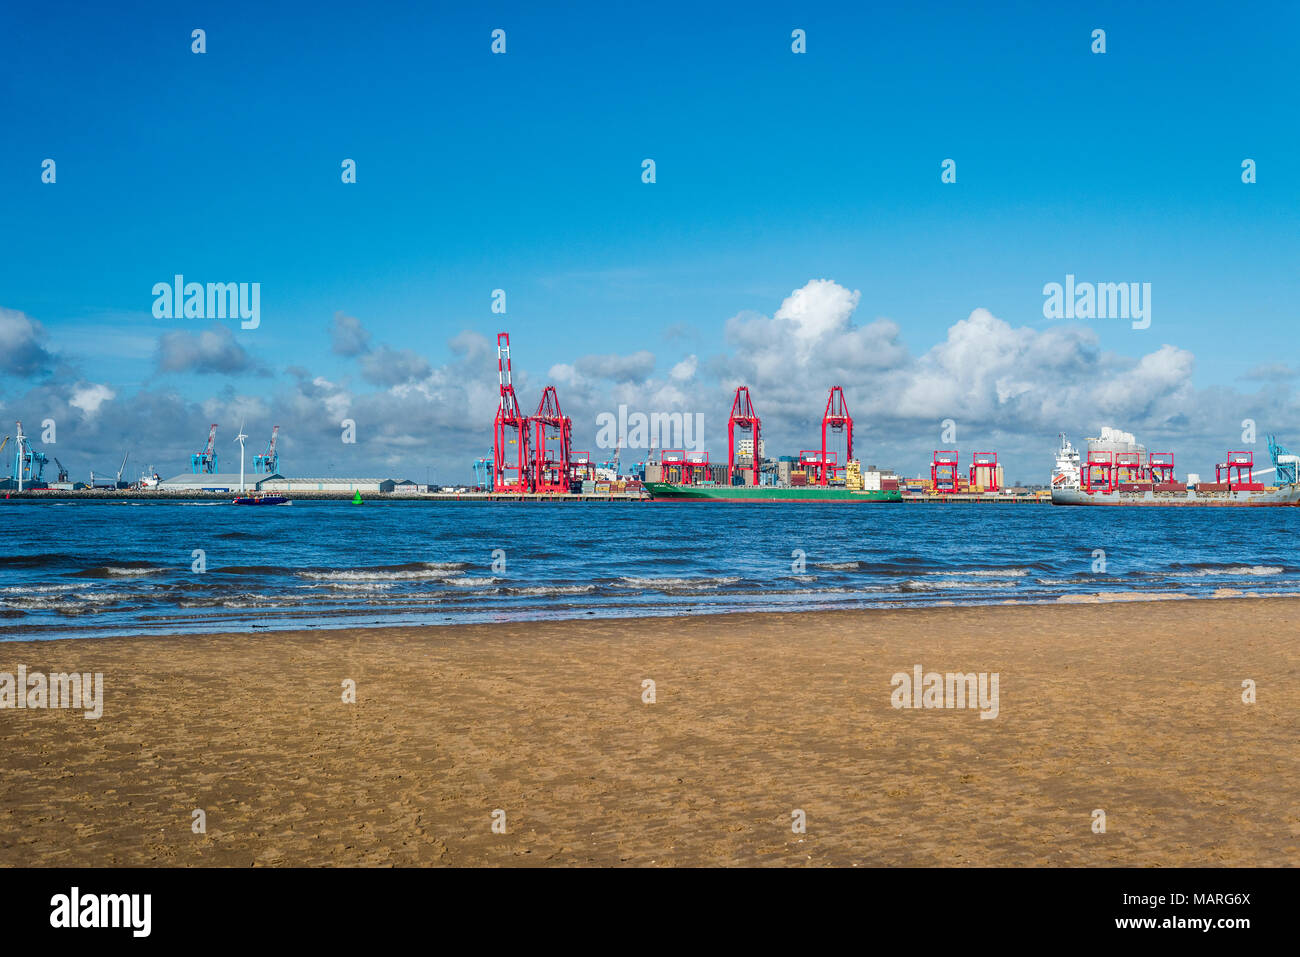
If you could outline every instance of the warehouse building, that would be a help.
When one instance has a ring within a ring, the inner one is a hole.
[[[215,492],[238,492],[241,486],[239,473],[203,473],[197,474],[183,473],[172,478],[160,481],[156,488],[161,491],[198,492],[204,491]],[[260,477],[251,473],[244,476],[243,486],[245,490],[259,490],[265,487],[263,483],[274,480],[286,481],[278,474]]]
[[[398,483],[392,479],[368,478],[308,477],[285,478],[276,474],[263,480],[258,485],[259,491],[276,492],[344,492],[385,493],[392,492]]]

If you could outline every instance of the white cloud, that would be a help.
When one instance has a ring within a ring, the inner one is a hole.
[[[77,385],[68,400],[68,404],[83,411],[88,416],[94,416],[105,402],[116,398],[117,393],[107,385],[91,383]]]
[[[692,354],[674,365],[670,371],[669,378],[680,382],[688,380],[694,377],[698,371],[699,363],[697,356]]]

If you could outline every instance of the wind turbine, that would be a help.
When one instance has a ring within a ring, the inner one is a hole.
[[[243,431],[244,422],[241,419],[241,424],[239,434],[235,437],[241,446],[240,486],[240,494],[245,493],[245,451],[244,440],[248,437]]]

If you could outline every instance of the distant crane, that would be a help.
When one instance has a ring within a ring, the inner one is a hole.
[[[205,449],[201,452],[193,453],[191,457],[191,469],[193,474],[207,473],[214,474],[218,472],[218,458],[215,448],[215,438],[218,426],[215,422],[211,426]]]
[[[66,483],[69,478],[69,472],[56,457],[53,458],[58,470],[58,483]],[[4,447],[0,444],[0,451]]]
[[[277,445],[279,426],[274,425],[269,444],[265,452],[254,456],[254,473],[260,473],[271,474],[279,472]]]
[[[239,443],[241,447],[240,466],[240,493],[243,494],[245,490],[245,483],[244,479],[245,471],[245,440],[248,436],[243,431],[243,422],[241,421],[240,429],[236,439]]]
[[[1274,466],[1277,484],[1283,485],[1297,482],[1300,469],[1300,457],[1290,452],[1284,447],[1278,443],[1273,435],[1268,435],[1267,439],[1269,452]]]
[[[120,488],[124,487],[122,481],[122,476],[129,454],[129,450],[124,456],[118,471],[117,471],[115,487]]]
[[[44,453],[31,448],[23,431],[20,420],[16,425],[16,432],[15,439],[17,447],[15,455],[13,476],[18,484],[18,490],[22,491],[24,482],[38,483],[42,482],[43,470],[48,460]]]

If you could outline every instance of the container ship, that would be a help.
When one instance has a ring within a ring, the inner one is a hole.
[[[1289,452],[1271,436],[1267,436],[1272,467],[1256,470],[1253,451],[1229,451],[1225,462],[1216,463],[1215,482],[1202,482],[1198,474],[1188,474],[1183,482],[1175,480],[1173,452],[1149,452],[1128,433],[1107,426],[1097,438],[1089,438],[1086,460],[1062,432],[1051,483],[1051,500],[1054,505],[1099,506],[1250,507],[1294,506],[1300,503],[1300,482],[1296,481],[1300,457]],[[1275,486],[1256,481],[1256,476],[1273,473]]]
[[[808,486],[804,487],[784,486],[731,486],[706,484],[692,485],[647,482],[645,488],[654,500],[744,502],[774,501],[867,503],[872,502],[902,502],[902,495],[900,490],[876,490],[854,489],[838,486]]]
[[[658,477],[677,481],[646,481],[645,490],[655,500],[751,502],[761,501],[870,503],[903,501],[899,480],[888,473],[873,468],[864,473],[857,460],[851,460],[840,470],[842,481],[831,464],[825,469],[826,483],[821,483],[823,471],[813,463],[831,460],[831,456],[822,457],[816,452],[803,452],[802,461],[787,457],[779,460],[772,484],[759,484],[751,470],[748,484],[732,484],[724,481],[734,470],[715,465],[720,481],[700,481],[699,477],[713,474],[707,461],[674,458],[685,453],[666,452],[666,464],[650,465]]]

